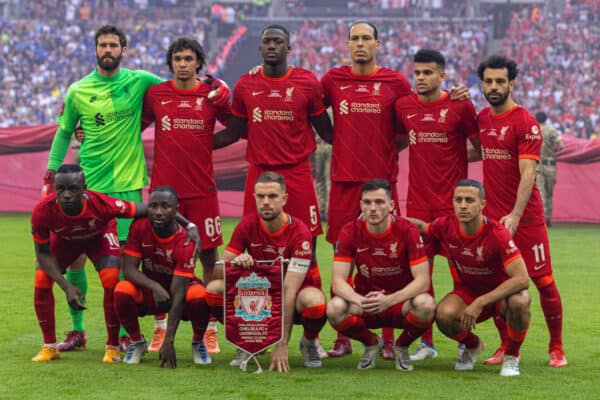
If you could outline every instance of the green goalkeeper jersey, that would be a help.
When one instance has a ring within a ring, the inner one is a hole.
[[[115,76],[107,77],[100,75],[96,70],[70,86],[65,98],[63,111],[58,118],[59,128],[56,133],[51,150],[47,169],[56,170],[64,160],[70,139],[80,120],[86,137],[80,149],[80,162],[85,175],[88,188],[102,193],[131,191],[144,187],[148,182],[141,133],[141,116],[144,94],[149,87],[164,80],[144,70],[132,70],[121,68]]]

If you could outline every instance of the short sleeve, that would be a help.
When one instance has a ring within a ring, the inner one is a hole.
[[[240,222],[235,228],[229,243],[225,249],[235,254],[240,254],[248,248],[249,222],[249,218],[243,218]]]
[[[131,224],[128,235],[126,243],[122,253],[141,259],[143,254],[141,244],[143,242],[143,238],[141,236],[143,229],[142,224],[145,219],[138,219]]]
[[[540,157],[541,148],[543,141],[540,127],[536,120],[531,117],[525,118],[519,123],[515,125],[515,129],[519,129],[515,133],[518,138],[518,149],[519,159],[526,158],[533,159],[539,161]]]
[[[189,242],[187,246],[183,246],[184,240],[181,240],[177,245],[175,251],[174,264],[175,262],[174,271],[174,276],[182,276],[188,278],[193,278],[194,276],[195,263],[194,260],[194,244]]]
[[[246,108],[244,100],[245,89],[243,85],[243,81],[238,81],[234,87],[233,98],[231,109],[232,114],[237,117],[246,119],[247,115]]]
[[[50,242],[50,233],[49,220],[48,216],[46,212],[44,212],[45,206],[44,208],[40,202],[34,209],[32,213],[31,220],[31,231],[35,242],[41,244]]]
[[[353,241],[355,225],[355,220],[345,225],[342,229],[339,235],[338,240],[335,245],[334,256],[334,261],[348,262],[351,263],[354,255],[353,246],[354,245]]]

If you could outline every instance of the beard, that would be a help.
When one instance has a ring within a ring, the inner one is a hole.
[[[119,67],[122,57],[122,56],[115,57],[109,56],[103,55],[105,56],[96,56],[97,60],[97,65],[101,68],[107,71],[113,71],[117,68]]]
[[[508,90],[504,93],[498,92],[484,93],[484,95],[489,104],[493,106],[497,106],[501,105],[506,102],[506,101],[510,94],[510,90]],[[494,98],[489,97],[493,94],[498,95],[500,95],[498,97]]]

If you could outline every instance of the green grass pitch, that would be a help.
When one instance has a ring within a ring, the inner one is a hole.
[[[498,366],[485,366],[479,363],[471,373],[453,371],[457,345],[435,329],[434,335],[440,355],[437,359],[416,363],[414,373],[395,371],[392,363],[379,359],[374,370],[356,371],[356,365],[362,353],[362,346],[355,342],[353,356],[325,361],[322,369],[305,369],[297,348],[301,330],[296,326],[289,348],[291,371],[287,374],[265,373],[261,375],[246,373],[227,365],[235,353],[233,347],[225,343],[220,326],[221,354],[214,356],[211,366],[193,365],[190,346],[191,330],[188,323],[182,323],[177,336],[178,366],[176,370],[159,369],[157,353],[149,353],[140,365],[103,365],[101,361],[106,333],[103,322],[100,281],[90,264],[86,266],[90,283],[85,321],[89,342],[85,350],[61,354],[61,358],[55,362],[37,364],[30,361],[43,343],[33,308],[33,284],[34,258],[28,215],[0,214],[1,267],[0,322],[0,399],[168,399],[191,398],[240,399],[392,399],[407,398],[450,399],[597,399],[600,392],[600,225],[557,224],[550,231],[555,277],[563,299],[565,349],[570,365],[562,370],[548,367],[548,335],[535,288],[531,286],[532,304],[532,323],[522,350],[520,378],[501,378]],[[329,287],[332,259],[332,247],[319,238],[318,257],[325,288]],[[486,347],[482,358],[490,355],[497,347],[499,340],[492,322],[487,320],[475,330],[483,339]],[[70,327],[64,294],[55,287],[58,338]],[[441,297],[450,289],[450,277],[443,259],[437,258],[434,279],[437,295]],[[327,349],[334,339],[334,330],[327,324],[321,335],[321,340]],[[229,239],[237,219],[225,219],[223,227],[225,241]],[[151,337],[153,318],[142,318],[142,330]],[[260,356],[262,367],[268,366],[268,356]]]

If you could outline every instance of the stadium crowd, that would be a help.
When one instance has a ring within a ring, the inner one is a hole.
[[[522,82],[516,89],[516,97],[527,109],[536,110],[545,108],[551,121],[565,133],[584,138],[592,137],[600,115],[600,96],[598,96],[600,73],[600,13],[600,3],[589,2],[588,6],[583,6],[576,12],[571,8],[566,8],[561,19],[555,21],[540,14],[515,13],[503,44],[503,50],[510,56],[514,57],[521,66]]]
[[[93,29],[108,18],[118,3],[120,11],[116,25],[135,27],[129,31],[129,52],[124,63],[131,68],[143,68],[161,76],[169,75],[163,59],[169,38],[186,35],[198,39],[210,55],[214,55],[207,40],[208,28],[203,22],[181,24],[177,17],[194,6],[196,21],[230,21],[225,4],[215,15],[214,5],[199,5],[190,0],[73,0],[67,1],[44,0],[37,2],[25,2],[17,16],[23,19],[1,19],[0,94],[2,98],[0,127],[54,123],[68,85],[88,73],[93,56],[91,50]],[[600,71],[599,12],[600,6],[596,1],[571,1],[559,14],[544,16],[542,11],[515,13],[502,44],[502,50],[519,62],[522,72],[515,96],[523,105],[532,110],[545,108],[550,119],[562,132],[584,138],[597,137],[600,101],[597,91]],[[485,104],[474,68],[489,49],[490,23],[449,20],[442,22],[384,22],[380,28],[383,46],[379,56],[381,64],[400,71],[409,76],[411,56],[421,47],[440,49],[448,60],[446,88],[460,82],[469,88],[475,105],[479,109]],[[347,64],[345,24],[335,20],[328,22],[307,20],[293,36],[291,63],[310,69],[319,77],[333,65]],[[369,6],[405,10],[408,17],[424,17],[411,11],[423,6],[429,16],[446,16],[443,12],[457,7],[454,1],[369,0],[349,2],[355,10]],[[287,5],[290,16],[317,3],[307,0],[288,0]],[[236,21],[252,11],[236,7]]]

